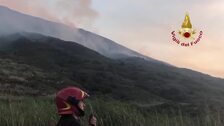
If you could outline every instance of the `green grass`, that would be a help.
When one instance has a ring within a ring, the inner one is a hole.
[[[1,101],[0,110],[0,122],[1,126],[51,126],[55,125],[55,120],[56,122],[57,118],[55,111],[55,106],[52,101],[47,99],[41,98],[42,99],[30,98],[25,98],[27,97],[21,98],[22,97],[16,98],[17,97],[9,98],[11,97],[8,98]]]
[[[136,105],[132,104],[125,103],[113,100],[106,101],[101,99],[91,99],[86,101],[87,108],[86,109],[86,116],[81,120],[83,125],[83,126],[87,126],[88,115],[93,112],[98,120],[98,126],[219,126],[223,125],[221,117],[221,111],[212,112],[208,109],[205,111],[201,111],[193,112],[182,107],[166,107],[162,106],[158,107],[140,107]],[[7,96],[0,98],[0,125],[3,126],[55,126],[59,118],[56,112],[56,108],[53,97],[23,97]]]

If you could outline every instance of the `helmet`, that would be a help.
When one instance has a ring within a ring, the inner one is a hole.
[[[78,116],[82,116],[84,115],[84,111],[79,108],[78,105],[79,101],[81,101],[85,99],[85,98],[89,96],[87,93],[76,87],[69,87],[65,88],[59,91],[56,95],[56,102],[58,113],[59,115],[74,114],[74,113]]]

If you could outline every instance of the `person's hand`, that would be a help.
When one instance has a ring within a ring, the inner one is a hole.
[[[91,114],[90,117],[89,122],[89,126],[96,126],[97,122],[97,120],[95,116]]]

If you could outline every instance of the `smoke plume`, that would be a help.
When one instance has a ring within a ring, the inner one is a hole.
[[[0,5],[2,5],[27,14],[40,17],[43,18],[53,21],[60,22],[66,24],[70,26],[85,27],[91,27],[92,24],[98,16],[98,12],[91,7],[92,3],[92,0],[0,0]]]

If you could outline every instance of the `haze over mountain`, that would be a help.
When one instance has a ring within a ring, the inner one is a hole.
[[[20,12],[15,11],[3,6],[0,6],[0,28],[1,26],[0,32],[1,34],[5,34],[21,32],[26,32],[37,33],[62,39],[62,40],[71,41],[78,43],[86,47],[96,51],[105,56],[112,58],[117,58],[136,57],[141,57],[151,61],[158,62],[157,60],[147,57],[127,48],[114,42],[113,41],[85,30],[77,28],[72,28],[62,24],[45,20],[40,18],[20,13]]]

